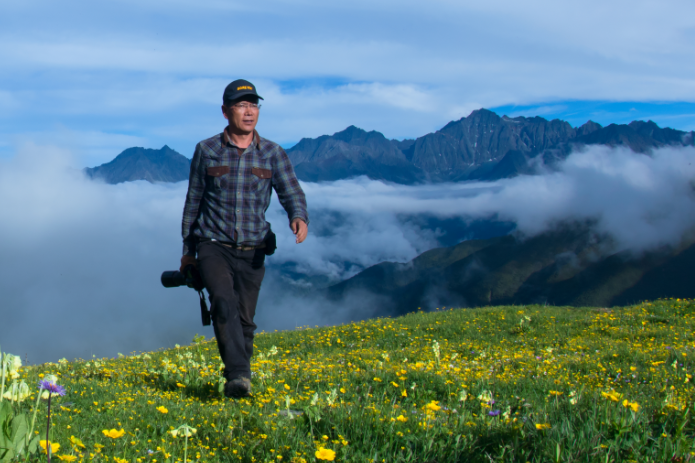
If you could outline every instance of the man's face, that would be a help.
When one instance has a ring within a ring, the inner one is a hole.
[[[234,103],[229,106],[222,106],[222,111],[225,118],[229,121],[229,125],[233,132],[234,131],[244,133],[252,133],[258,123],[259,109],[252,107],[258,104],[258,99],[251,96]]]

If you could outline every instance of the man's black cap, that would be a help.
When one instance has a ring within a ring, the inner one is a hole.
[[[254,85],[248,81],[243,79],[238,79],[229,84],[225,89],[223,96],[223,102],[233,101],[247,95],[252,95],[262,100],[264,99],[257,94],[256,89]]]

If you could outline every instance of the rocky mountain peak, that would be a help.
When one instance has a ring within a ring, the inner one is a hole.
[[[83,169],[88,178],[100,179],[111,185],[128,181],[145,180],[151,182],[176,182],[189,179],[190,170],[190,160],[166,145],[158,150],[139,147],[128,148],[111,161],[96,167]]]
[[[584,136],[601,129],[602,127],[601,125],[593,121],[589,120],[586,123],[579,127],[576,131],[577,136]]]
[[[681,144],[683,141],[683,132],[678,131],[670,128],[660,128],[655,122],[648,120],[647,122],[641,121],[634,121],[627,125],[643,137],[651,138],[662,144]]]

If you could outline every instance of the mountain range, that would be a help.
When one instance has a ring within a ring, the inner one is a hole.
[[[534,166],[541,164],[551,166],[564,159],[573,151],[591,145],[623,146],[635,152],[647,154],[655,148],[666,146],[693,146],[695,138],[693,131],[687,132],[661,127],[651,121],[634,121],[629,124],[611,124],[605,127],[591,120],[576,129],[567,122],[556,119],[549,121],[541,117],[501,117],[489,110],[480,109],[459,120],[450,122],[441,129],[413,140],[390,140],[375,130],[368,132],[353,126],[335,134],[303,139],[287,151],[300,181],[331,181],[364,175],[372,179],[404,184],[451,182],[466,180],[493,180],[534,173]],[[190,160],[165,145],[159,150],[140,148],[128,148],[110,162],[97,167],[84,169],[87,176],[111,183],[139,180],[154,182],[176,182],[188,179]]]
[[[314,139],[304,138],[287,152],[294,165],[299,179],[306,181],[329,181],[364,175],[372,179],[407,184],[469,180],[492,180],[533,173],[533,159],[542,160],[545,165],[552,165],[564,159],[573,151],[591,145],[624,146],[638,153],[648,154],[652,149],[664,146],[693,146],[694,133],[660,127],[652,121],[634,121],[626,125],[612,124],[604,127],[592,120],[575,129],[568,122],[556,119],[549,121],[541,117],[501,117],[489,110],[480,109],[457,121],[450,122],[440,130],[413,140],[389,140],[376,130],[368,132],[353,126],[330,136],[325,135]]]

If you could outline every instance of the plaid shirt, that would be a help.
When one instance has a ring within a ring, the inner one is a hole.
[[[188,190],[182,219],[183,255],[195,255],[198,238],[212,239],[247,246],[259,246],[263,241],[270,225],[264,218],[271,199],[272,187],[276,191],[281,204],[287,212],[290,222],[297,217],[309,224],[305,195],[296,178],[293,167],[285,151],[278,145],[261,137],[254,131],[253,143],[241,153],[242,149],[233,144],[224,132],[202,141],[196,147],[191,166]]]

